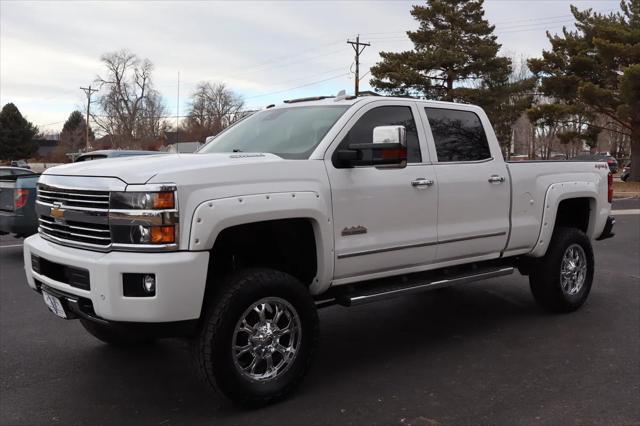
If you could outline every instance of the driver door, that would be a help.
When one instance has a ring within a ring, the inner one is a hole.
[[[332,191],[335,255],[334,285],[366,278],[380,277],[409,271],[434,261],[436,252],[437,232],[437,189],[435,172],[429,160],[425,137],[416,104],[409,101],[381,101],[367,104],[357,111],[336,139],[325,160]],[[398,126],[405,126],[407,143],[407,163],[405,167],[371,166],[344,167],[335,159],[338,149],[347,149],[349,144],[373,143],[373,129],[380,126]]]

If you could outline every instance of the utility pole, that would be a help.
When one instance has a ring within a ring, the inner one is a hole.
[[[89,123],[90,111],[91,97],[93,93],[98,91],[98,89],[92,89],[91,85],[90,84],[88,88],[82,87],[79,88],[84,91],[86,96],[87,96],[87,105],[86,128],[86,151],[88,152],[90,148],[89,139]]]
[[[176,140],[175,145],[176,151],[179,155],[179,113],[180,91],[180,71],[178,71],[177,90],[176,116]]]
[[[370,46],[370,43],[359,43],[359,35],[358,33],[355,43],[354,41],[347,40],[347,43],[352,45],[355,52],[355,96],[358,96],[359,92],[359,58],[362,53],[366,47]]]

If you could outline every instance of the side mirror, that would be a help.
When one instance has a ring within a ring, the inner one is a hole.
[[[367,166],[379,166],[402,167],[406,166],[407,158],[407,153],[406,130],[404,126],[378,126],[373,129],[372,143],[362,143],[350,144],[346,150],[339,150],[337,153],[337,159],[342,167]]]
[[[399,126],[378,126],[373,129],[373,144],[392,143],[398,144],[406,149],[407,144],[406,137],[406,130],[404,126],[397,125]]]

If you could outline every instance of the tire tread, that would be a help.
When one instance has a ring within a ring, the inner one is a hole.
[[[315,321],[313,325],[313,332],[311,338],[311,348],[308,356],[303,361],[302,373],[295,376],[293,380],[276,393],[263,396],[231,394],[221,387],[216,378],[213,369],[213,363],[208,361],[217,350],[214,337],[223,326],[222,322],[230,308],[232,301],[247,287],[257,289],[271,282],[284,282],[294,286],[300,286],[305,292],[307,291],[298,280],[283,272],[262,268],[250,268],[232,274],[225,281],[225,285],[217,295],[210,308],[205,314],[205,319],[199,336],[192,345],[197,373],[202,381],[239,404],[259,406],[269,404],[280,400],[293,390],[302,380],[310,367],[318,340],[318,329],[317,314],[314,310]]]
[[[594,259],[593,250],[589,239],[580,229],[569,227],[558,227],[554,232],[547,253],[535,262],[531,270],[529,278],[531,291],[538,304],[545,310],[558,313],[575,311],[583,305],[589,295],[593,278]],[[574,301],[568,300],[562,291],[559,281],[559,264],[567,247],[575,243],[580,244],[585,252],[587,264],[587,274],[584,285],[584,291],[579,299]]]

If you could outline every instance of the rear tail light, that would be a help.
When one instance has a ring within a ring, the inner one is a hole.
[[[29,189],[16,189],[15,192],[15,196],[14,203],[15,209],[21,208],[25,206],[28,200],[29,193]]]
[[[612,203],[614,193],[613,184],[613,177],[612,173],[609,173],[608,176],[608,202],[611,203]]]

